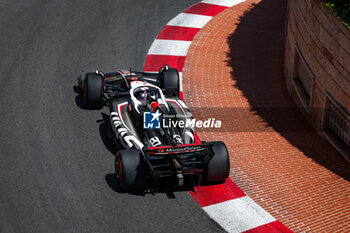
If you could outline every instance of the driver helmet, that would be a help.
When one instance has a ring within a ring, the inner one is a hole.
[[[140,94],[140,101],[142,105],[146,105],[147,103],[147,98],[148,96],[146,90],[142,90],[142,92]]]

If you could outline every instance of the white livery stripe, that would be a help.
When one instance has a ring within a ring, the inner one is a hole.
[[[188,27],[195,28],[201,28],[209,22],[213,17],[211,16],[207,16],[194,14],[186,13],[180,13],[180,14],[176,16],[176,17],[169,21],[167,25],[176,26]]]
[[[212,4],[217,5],[229,7],[231,7],[240,3],[244,2],[246,0],[203,0],[202,3]]]
[[[182,81],[183,73],[181,72],[179,72],[180,88],[181,93],[183,90]]]
[[[274,218],[247,196],[231,200],[208,206],[204,207],[203,208],[211,218],[212,218],[223,227],[226,231],[231,232],[241,232],[246,231],[271,222],[276,221]]]
[[[189,47],[192,42],[193,41],[184,41],[170,40],[166,40],[156,39],[149,50],[148,54],[153,55],[165,55],[182,56],[186,56]]]

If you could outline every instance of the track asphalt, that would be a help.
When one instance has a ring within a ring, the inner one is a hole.
[[[1,137],[0,146],[0,232],[15,232],[219,232],[223,230],[212,220],[206,214],[187,192],[174,192],[170,190],[154,194],[144,193],[122,193],[115,188],[114,171],[114,157],[104,133],[103,111],[92,111],[81,108],[81,102],[73,88],[80,70],[93,71],[97,68],[104,71],[132,68],[142,70],[147,51],[162,28],[168,21],[197,1],[192,0],[170,1],[143,0],[129,1],[125,0],[83,1],[3,0],[0,4],[0,61],[0,133]]]

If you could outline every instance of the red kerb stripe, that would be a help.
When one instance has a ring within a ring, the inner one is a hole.
[[[244,192],[229,178],[227,178],[224,184],[213,185],[209,186],[201,186],[194,188],[194,192],[190,191],[190,193],[200,206],[203,207],[215,204],[234,199],[245,196]]]
[[[185,58],[187,57],[183,56],[161,55],[147,55],[146,60],[144,66],[144,70],[147,71],[159,71],[159,68],[163,66],[166,64],[170,65],[173,68],[177,68],[179,72],[182,72],[182,70],[184,66]]]
[[[185,11],[183,12],[185,13],[189,13],[203,15],[210,16],[214,16],[216,15],[227,8],[228,7],[216,5],[203,3],[199,3],[197,4],[196,4]]]
[[[191,41],[200,29],[198,28],[183,27],[177,26],[165,26],[158,36],[157,39],[165,39],[176,40]]]
[[[246,233],[293,233],[293,231],[292,231],[285,226],[281,223],[279,221],[276,221],[269,223],[252,229],[247,231],[244,232]]]

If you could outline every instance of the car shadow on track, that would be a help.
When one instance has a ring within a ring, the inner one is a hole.
[[[99,131],[101,139],[104,145],[108,151],[114,155],[116,154],[116,152],[122,149],[120,145],[114,145],[109,138],[107,132],[109,125],[109,116],[106,114],[102,112],[101,113],[102,119],[96,121],[98,124],[99,122]]]
[[[109,117],[106,113],[101,112],[101,114],[102,118],[95,121],[99,124],[99,131],[101,139],[104,145],[108,151],[115,155],[117,151],[110,140],[109,139],[107,133]],[[78,94],[75,98],[75,102],[78,107],[85,110],[89,109],[85,107],[82,93],[77,85],[73,86],[73,91],[77,94]]]
[[[181,192],[194,191],[194,186],[193,182],[189,181],[185,182],[184,186],[177,186],[175,181],[174,180],[170,178],[166,178],[158,182],[158,188],[154,182],[148,181],[145,188],[144,189],[128,191],[122,189],[117,186],[119,186],[119,182],[116,177],[115,173],[110,173],[105,176],[106,183],[107,183],[112,190],[118,193],[126,193],[139,196],[154,195],[157,193],[165,193],[169,199],[174,199],[176,198],[175,193],[177,192]]]
[[[83,95],[82,94],[78,86],[76,85],[74,86],[73,87],[73,91],[77,94],[78,94],[75,98],[75,102],[78,107],[85,110],[86,109],[87,109],[84,105]]]

